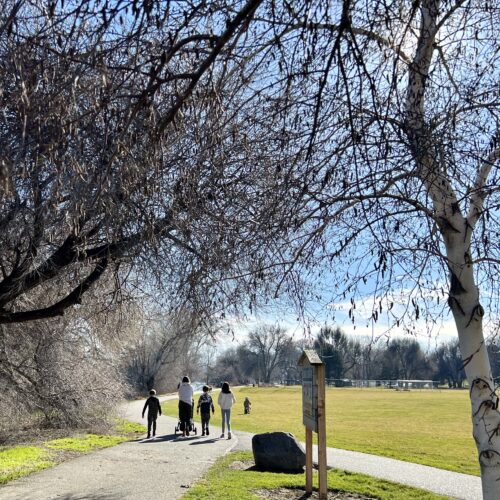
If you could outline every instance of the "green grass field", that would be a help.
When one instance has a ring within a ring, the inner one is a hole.
[[[381,389],[328,388],[327,393],[327,442],[328,446],[389,457],[469,474],[479,475],[477,453],[472,436],[472,426],[470,416],[470,405],[467,391],[397,391]],[[304,441],[304,430],[301,413],[301,387],[257,388],[248,387],[234,390],[237,401],[232,413],[232,425],[234,429],[255,433],[281,430],[290,432]],[[170,401],[163,405],[166,414],[177,417],[177,401]],[[243,400],[247,395],[252,401],[251,415],[243,415]],[[211,420],[213,424],[220,425],[220,409],[216,406],[216,413]]]
[[[253,463],[252,453],[247,452],[240,452],[227,455],[218,460],[201,481],[194,485],[181,499],[186,500],[246,500],[263,498],[255,494],[256,490],[276,490],[280,488],[304,489],[304,474],[289,474],[253,471],[244,469]],[[381,500],[440,500],[448,498],[422,490],[373,478],[360,474],[355,474],[337,470],[328,470],[328,485],[329,491],[363,495]],[[317,488],[317,475],[314,471],[313,478],[313,487]],[[231,467],[235,462],[243,465],[242,469]]]

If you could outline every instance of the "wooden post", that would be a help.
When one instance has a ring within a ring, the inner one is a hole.
[[[302,390],[303,412],[303,423],[306,429],[306,494],[312,494],[312,450],[313,432],[318,433],[318,458],[319,500],[327,500],[327,469],[326,436],[325,391],[325,367],[323,363],[316,352],[312,350],[304,350],[297,364],[302,368]]]
[[[327,464],[326,441],[326,431],[325,394],[325,366],[323,364],[315,367],[317,371],[318,397],[318,465],[319,487],[319,500],[327,500]]]
[[[312,477],[313,455],[313,433],[310,428],[306,427],[306,439],[305,444],[306,442],[306,485],[305,490],[307,494],[312,494]]]

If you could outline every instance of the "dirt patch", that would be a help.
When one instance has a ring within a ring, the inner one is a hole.
[[[67,429],[51,429],[29,428],[22,428],[19,429],[0,432],[0,446],[16,446],[41,445],[45,442],[54,439],[75,436],[79,431],[70,431]]]
[[[79,436],[89,433],[96,434],[111,434],[115,432],[111,424],[105,423],[101,425],[97,425],[91,428],[81,428],[77,429],[65,428],[42,428],[35,426],[21,426],[18,428],[4,429],[0,429],[0,446],[27,446],[31,445],[42,446],[44,442],[55,439]]]
[[[235,461],[229,464],[229,468],[233,470],[245,470],[252,469],[254,464],[253,465],[253,461]]]
[[[319,498],[318,492],[314,490],[311,495],[306,494],[303,489],[283,488],[277,488],[279,489],[267,490],[265,489],[253,490],[253,493],[265,500],[293,500],[300,500],[305,499],[313,500]],[[348,493],[339,491],[328,491],[328,500],[373,500],[373,497],[369,497],[352,493]]]

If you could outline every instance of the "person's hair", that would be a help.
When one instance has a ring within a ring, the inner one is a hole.
[[[182,382],[185,383],[190,383],[190,380],[188,376],[184,376],[182,379]]]
[[[204,393],[205,392],[208,392],[210,388],[206,385],[204,385],[202,389]]]
[[[156,390],[152,389],[149,391],[150,396],[151,395],[155,395],[156,394]]]
[[[226,393],[227,394],[231,393],[231,391],[228,382],[224,382],[222,385],[221,390],[222,393]]]

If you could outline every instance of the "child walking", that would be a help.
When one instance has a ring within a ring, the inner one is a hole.
[[[233,393],[231,391],[228,383],[224,382],[218,397],[218,403],[221,408],[222,414],[222,433],[220,437],[224,439],[225,431],[225,425],[227,422],[228,435],[228,439],[231,439],[231,427],[230,425],[231,409],[236,400]]]
[[[197,414],[201,412],[202,432],[202,436],[209,435],[210,410],[212,410],[212,413],[215,413],[215,410],[212,398],[209,392],[210,388],[206,385],[202,387],[203,392],[199,398],[197,406]]]
[[[243,404],[244,404],[244,414],[249,414],[250,412],[251,406],[251,402],[248,397],[246,397]]]
[[[150,395],[146,401],[142,413],[142,417],[143,419],[147,407],[148,409],[148,417],[147,415],[148,423],[147,439],[151,437],[151,427],[153,432],[153,438],[156,434],[156,421],[159,413],[161,417],[161,407],[159,399],[156,396],[156,391],[153,389],[149,391]]]

